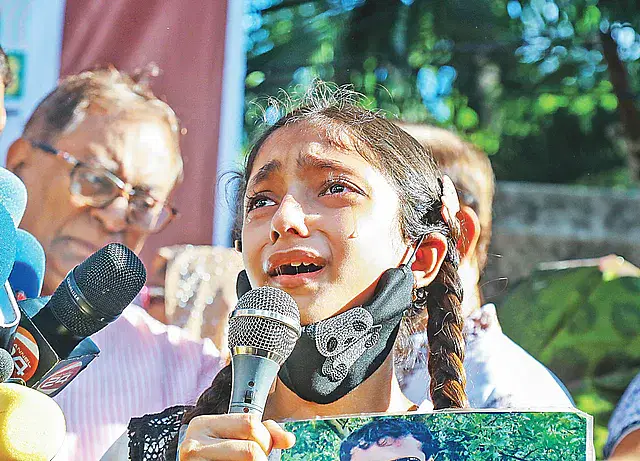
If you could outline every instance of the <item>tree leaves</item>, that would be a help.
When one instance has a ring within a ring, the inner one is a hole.
[[[300,86],[308,86],[315,77],[350,85],[367,96],[370,105],[406,121],[431,123],[456,130],[490,154],[499,179],[571,183],[587,176],[607,182],[629,184],[618,172],[626,164],[624,146],[610,135],[618,123],[619,100],[610,82],[599,39],[602,30],[611,30],[618,38],[620,57],[626,57],[630,84],[635,93],[640,86],[640,64],[630,58],[640,51],[640,38],[628,34],[640,24],[638,5],[628,1],[597,2],[593,0],[518,1],[514,0],[448,1],[329,0],[301,1],[252,0],[248,14],[250,44],[248,54],[247,102]],[[258,128],[254,118],[262,115],[247,103],[246,141],[253,139]],[[571,143],[573,149],[554,149],[560,138],[578,130],[585,139]],[[544,158],[553,158],[558,166],[554,172]],[[455,78],[439,78],[451,69]],[[544,161],[532,163],[531,159],[539,157]],[[575,161],[577,151],[582,161]]]

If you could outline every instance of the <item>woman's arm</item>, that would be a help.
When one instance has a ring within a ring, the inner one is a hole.
[[[619,456],[628,455],[637,455],[640,459],[640,427],[624,436],[618,443],[612,451],[611,458],[612,460]]]

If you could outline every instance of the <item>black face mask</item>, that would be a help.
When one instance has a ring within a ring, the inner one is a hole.
[[[333,403],[343,397],[363,382],[376,371],[392,351],[404,312],[411,306],[414,278],[412,272],[408,264],[385,271],[379,281],[371,301],[365,305],[354,307],[340,314],[313,324],[303,326],[302,334],[292,352],[279,371],[279,378],[289,389],[304,400],[321,404]],[[238,297],[251,289],[246,273],[242,271],[239,275],[237,285]]]

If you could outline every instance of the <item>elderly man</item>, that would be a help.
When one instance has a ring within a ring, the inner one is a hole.
[[[19,139],[12,144],[7,155],[7,167],[23,180],[29,193],[28,206],[21,225],[41,242],[47,257],[43,294],[51,294],[71,269],[108,242],[120,242],[139,252],[148,235],[162,230],[177,213],[167,201],[182,172],[182,161],[179,149],[180,130],[177,117],[169,106],[155,97],[146,85],[113,68],[83,73],[65,78],[36,108]],[[130,417],[158,411],[175,404],[192,402],[209,384],[221,366],[220,352],[208,341],[203,344],[190,341],[181,330],[157,322],[138,306],[130,305],[118,319],[91,337],[101,350],[101,355],[56,398],[65,414],[68,428],[65,444],[56,459],[97,460],[126,428]]]

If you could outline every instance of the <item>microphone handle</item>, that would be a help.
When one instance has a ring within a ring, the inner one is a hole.
[[[249,354],[238,354],[232,356],[232,394],[229,409],[229,413],[240,413],[257,414],[262,416],[268,395],[272,385],[277,376],[280,366],[277,362],[268,358]]]
[[[36,315],[31,318],[33,323],[51,345],[60,358],[67,358],[71,352],[84,338],[73,333],[55,317],[48,302]]]

